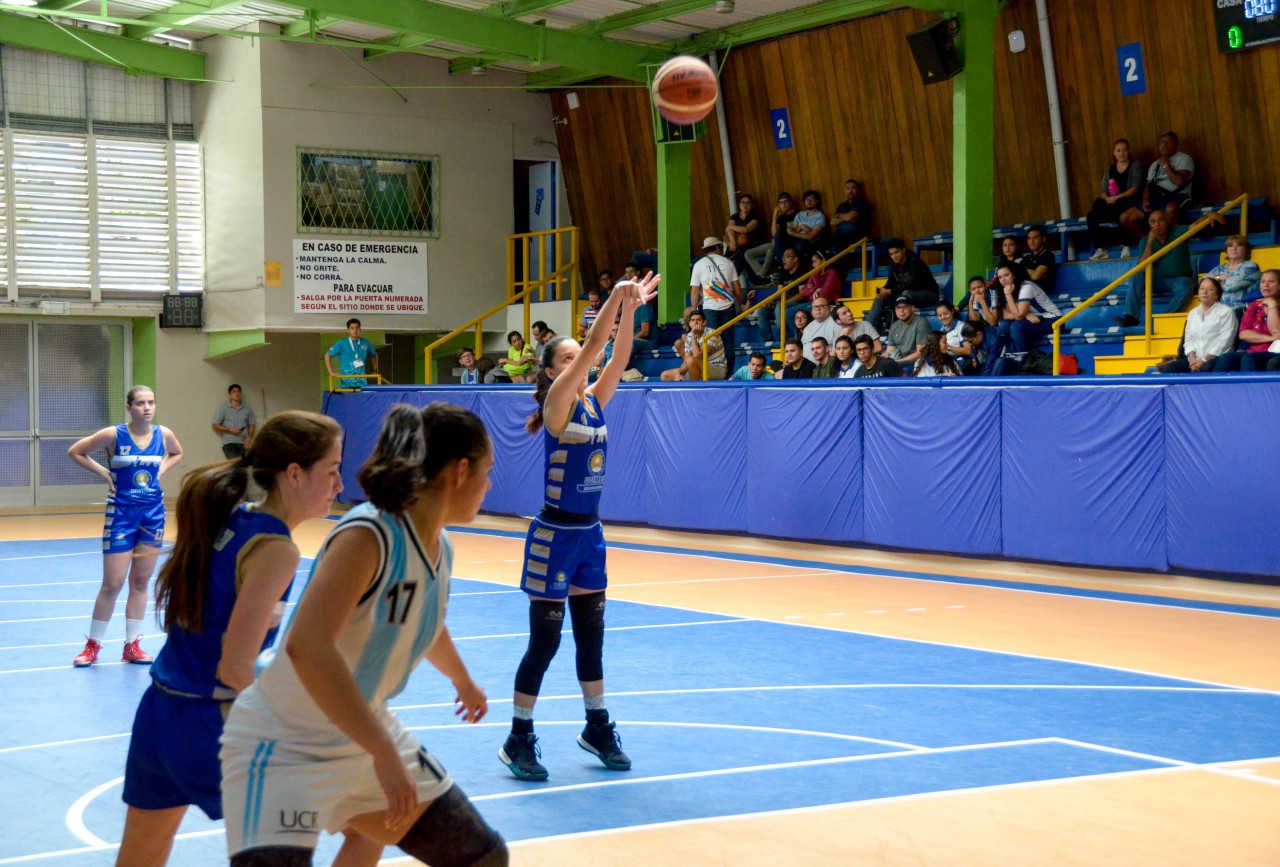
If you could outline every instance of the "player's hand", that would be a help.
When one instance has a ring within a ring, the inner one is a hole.
[[[116,492],[116,484],[114,474],[109,474],[106,478],[106,482],[108,490],[108,495],[114,495]]]
[[[383,755],[374,756],[374,768],[377,779],[387,799],[387,807],[384,818],[385,828],[394,829],[406,825],[411,818],[418,805],[416,787],[403,761],[393,744],[388,743]]]
[[[465,722],[472,723],[478,722],[487,714],[487,698],[482,688],[469,678],[463,682],[454,684],[457,690],[455,716],[461,716]]]

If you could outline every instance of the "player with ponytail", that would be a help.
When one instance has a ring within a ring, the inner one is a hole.
[[[586,725],[576,742],[612,770],[628,770],[631,766],[605,706],[602,653],[603,649],[606,573],[604,537],[597,512],[605,477],[607,432],[602,410],[617,389],[631,352],[634,312],[655,297],[659,276],[652,274],[638,282],[618,282],[595,319],[582,347],[568,337],[556,337],[546,345],[539,367],[534,398],[538,405],[525,426],[532,435],[541,431],[546,457],[544,506],[528,529],[521,586],[529,597],[530,638],[515,676],[512,729],[498,756],[518,779],[540,781],[548,778],[533,729],[533,709],[548,667],[558,649],[567,606],[575,642],[577,673],[585,704]],[[587,386],[588,373],[604,348],[618,318],[614,352],[594,384]]]
[[[117,863],[123,867],[157,867],[166,863],[178,826],[190,805],[196,805],[212,819],[222,818],[218,745],[227,705],[253,681],[255,658],[273,640],[300,557],[290,533],[305,520],[325,516],[340,486],[341,430],[333,420],[310,412],[285,412],[268,420],[242,457],[192,471],[185,479],[177,506],[178,538],[157,580],[157,614],[168,636],[151,669],[152,683],[138,706],[128,753],[123,795],[128,811]],[[266,493],[260,502],[245,502],[251,480]]]
[[[369,502],[348,511],[326,540],[276,655],[233,706],[223,736],[223,795],[227,808],[227,843],[232,867],[298,867],[309,865],[321,829],[348,833],[335,865],[376,865],[384,844],[392,844],[433,867],[498,866],[508,864],[505,842],[486,823],[438,761],[392,714],[387,703],[402,692],[413,669],[424,658],[452,681],[460,716],[474,724],[488,711],[485,693],[472,679],[445,626],[453,550],[445,525],[473,521],[489,488],[493,456],[488,433],[475,414],[454,405],[435,402],[424,409],[402,404],[391,409],[372,455],[357,476]]]

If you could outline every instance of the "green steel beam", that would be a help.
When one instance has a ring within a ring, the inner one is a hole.
[[[535,14],[572,2],[572,0],[508,0],[510,1],[489,6],[482,11],[486,14],[495,15],[510,19],[515,19]]]
[[[132,362],[131,381],[125,385],[127,389],[134,384],[147,384],[153,389],[157,387],[158,357],[158,316],[132,318],[132,329],[131,348]]]
[[[291,23],[282,28],[282,35],[292,38],[296,37],[313,36],[318,32],[345,20],[338,17],[318,17],[313,11],[309,10],[307,16],[302,19]]]
[[[994,222],[994,121],[997,0],[965,0],[965,9],[960,15],[959,51],[965,67],[953,80],[953,218],[954,244],[953,289],[957,297],[965,286],[966,275],[984,275],[992,260],[991,227]]]
[[[460,44],[542,65],[562,66],[635,81],[645,81],[645,65],[666,60],[667,53],[653,48],[561,31],[423,0],[380,0],[376,4],[363,0],[295,0],[295,5],[315,10],[317,14],[332,16],[389,29],[415,37],[427,37]]]
[[[207,334],[207,341],[206,360],[216,360],[269,345],[264,329],[246,329],[233,331],[211,332]]]
[[[127,25],[124,29],[124,35],[131,38],[141,39],[188,24],[209,16],[221,14],[231,9],[244,5],[249,0],[208,0],[208,2],[181,2],[163,10],[138,19],[136,24]]]
[[[205,56],[201,53],[67,25],[61,25],[39,18],[0,12],[0,43],[122,68],[130,74],[150,75],[183,80],[203,80],[205,76]]]
[[[691,269],[690,259],[691,219],[691,142],[657,144],[657,218],[658,270],[663,278],[658,297],[659,321],[663,323],[680,321],[683,316],[685,296],[690,285]]]

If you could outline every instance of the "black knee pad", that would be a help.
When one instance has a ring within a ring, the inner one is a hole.
[[[240,852],[230,857],[230,867],[312,867],[312,850],[304,848],[276,846],[257,848]]]
[[[531,601],[529,610],[530,636],[526,652],[518,667],[514,685],[517,692],[535,696],[539,694],[543,677],[559,647],[564,619],[564,604],[557,601],[540,601]]]
[[[604,679],[602,657],[604,633],[605,593],[601,591],[597,593],[569,596],[569,606],[576,649],[576,662],[578,679],[582,682],[592,682]]]
[[[457,784],[432,802],[397,845],[405,852],[432,867],[505,867],[508,863],[507,847],[503,838],[486,823]]]

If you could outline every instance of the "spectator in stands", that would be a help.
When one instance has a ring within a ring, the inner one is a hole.
[[[588,288],[588,306],[582,310],[578,329],[580,341],[584,339],[591,326],[594,322],[601,308],[603,293],[599,286]]]
[[[1012,235],[1006,235],[1001,240],[1001,253],[996,264],[996,268],[1007,266],[1013,269],[1019,281],[1029,279],[1025,267],[1020,260],[1022,257],[1021,252],[1021,243],[1019,237]]]
[[[1054,254],[1048,247],[1047,229],[1042,225],[1034,225],[1028,231],[1027,238],[1028,252],[1019,258],[1019,262],[1026,269],[1028,279],[1038,284],[1048,294],[1052,294],[1055,279],[1056,259]]]
[[[707,319],[700,310],[693,310],[687,317],[688,331],[675,347],[684,359],[680,367],[663,371],[660,378],[665,381],[694,380],[702,380],[703,349],[704,343],[707,350],[707,380],[725,380],[727,373],[727,360],[724,344],[720,336],[710,334],[707,328]]]
[[[731,215],[725,228],[726,248],[727,255],[734,264],[745,287],[750,269],[746,260],[746,254],[748,250],[760,244],[764,238],[764,228],[762,220],[755,209],[753,197],[745,193],[739,194],[737,211]]]
[[[484,384],[511,383],[510,377],[502,369],[497,367],[495,360],[483,354],[476,362],[477,373]]]
[[[1251,246],[1246,237],[1235,233],[1227,238],[1225,244],[1226,261],[1209,270],[1208,275],[1217,279],[1223,287],[1223,295],[1221,302],[1239,314],[1244,311],[1248,302],[1254,300],[1251,296],[1258,290],[1262,270],[1251,259]]]
[[[968,281],[968,298],[966,306],[968,323],[984,328],[995,328],[1000,320],[1000,312],[1003,308],[1001,291],[994,281],[990,284],[981,276],[973,276]]]
[[[966,323],[961,330],[964,351],[958,355],[957,359],[962,375],[987,375],[988,352],[985,343],[986,331],[982,326],[971,323]]]
[[[476,366],[476,360],[474,352],[471,348],[464,348],[458,352],[457,359],[458,363],[462,368],[460,383],[464,385],[474,385],[480,383],[479,373]]]
[[[737,273],[732,262],[722,255],[723,245],[718,238],[707,236],[703,242],[704,256],[694,264],[690,280],[690,312],[700,306],[707,324],[713,331],[728,322],[735,316],[735,307],[743,299]],[[725,362],[730,370],[733,366],[734,360],[732,333],[727,333],[724,340]]]
[[[1196,373],[1213,371],[1215,359],[1230,352],[1235,345],[1237,322],[1234,312],[1224,304],[1219,303],[1224,289],[1217,279],[1205,276],[1198,284],[1197,293],[1201,303],[1188,314],[1183,341],[1185,356],[1160,366],[1161,373]]]
[[[1179,141],[1176,133],[1170,131],[1162,134],[1157,141],[1157,159],[1149,168],[1143,195],[1143,210],[1149,214],[1163,209],[1172,226],[1178,222],[1180,209],[1190,201],[1195,168],[1192,158],[1179,150]]]
[[[871,339],[864,335],[857,338],[854,342],[855,352],[860,363],[854,374],[855,378],[900,377],[904,374],[902,367],[892,358],[879,356],[874,353]]]
[[[1245,349],[1226,353],[1217,358],[1212,369],[1214,373],[1235,371],[1256,372],[1271,369],[1268,364],[1280,360],[1280,351],[1273,350],[1272,346],[1280,346],[1280,270],[1270,269],[1261,273],[1259,286],[1262,297],[1249,305],[1241,319],[1238,336]]]
[[[635,331],[633,336],[632,353],[633,360],[640,353],[648,353],[653,350],[656,338],[656,311],[653,303],[645,303],[636,308],[634,315],[634,323]]]
[[[331,358],[339,359],[339,373],[353,377],[378,374],[378,360],[377,351],[369,341],[362,337],[362,322],[355,317],[346,321],[348,337],[335,343],[324,355],[323,359],[331,382],[334,374]],[[365,378],[350,378],[341,380],[341,389],[360,389],[367,383]]]
[[[809,351],[813,358],[814,366],[812,377],[816,379],[835,378],[836,374],[836,362],[830,351],[830,344],[826,338],[821,336],[816,336],[808,346]]]
[[[624,267],[622,281],[632,282],[636,282],[644,276],[640,272],[640,267],[633,261],[627,263]],[[648,269],[645,270],[647,274]]]
[[[831,302],[820,296],[813,301],[811,309],[814,320],[805,328],[801,336],[805,348],[804,353],[806,358],[818,364],[818,360],[812,349],[811,343],[821,337],[829,348],[840,334],[840,327],[838,323],[832,316],[832,309]]]
[[[903,368],[909,370],[919,357],[931,329],[924,317],[917,314],[911,299],[904,294],[898,298],[894,305],[895,320],[889,330],[885,356],[898,361]]]
[[[856,356],[853,339],[847,335],[842,335],[836,339],[834,350],[836,362],[834,373],[835,378],[852,378],[856,375],[856,371],[861,363]]]
[[[816,297],[823,297],[834,305],[839,299],[842,281],[836,269],[827,267],[824,255],[818,251],[814,251],[810,257],[811,269],[817,269],[800,289],[796,299],[797,308],[808,309]]]
[[[1152,264],[1152,291],[1162,290],[1172,295],[1172,303],[1168,310],[1178,312],[1190,296],[1193,283],[1193,272],[1189,254],[1188,244],[1184,243]],[[1154,210],[1149,216],[1150,231],[1139,244],[1139,263],[1145,261],[1157,252],[1186,234],[1186,227],[1173,227],[1168,214],[1162,210]],[[1124,314],[1114,319],[1120,326],[1131,327],[1138,325],[1145,298],[1145,276],[1140,272],[1131,279],[1124,307]]]
[[[873,341],[874,348],[877,354],[883,353],[883,348],[879,334],[871,323],[865,320],[857,322],[851,309],[842,304],[838,304],[835,309],[835,318],[840,327],[840,335],[850,338],[850,351],[852,352],[852,341],[863,334],[870,336]]]
[[[747,292],[747,303],[752,304],[764,297],[777,291],[778,287],[794,282],[800,275],[799,257],[795,250],[789,248],[783,251],[781,258],[781,270],[778,274],[771,276],[771,283],[759,289],[752,289]],[[762,342],[768,343],[773,340],[773,323],[776,316],[777,300],[757,310],[757,325]],[[794,310],[792,302],[799,290],[794,288],[787,293],[788,308]],[[807,310],[809,305],[804,305],[803,309]],[[803,333],[797,330],[796,334]]]
[[[731,381],[757,381],[774,378],[769,373],[767,357],[762,352],[756,351],[750,354],[748,363],[734,372]]]
[[[891,238],[886,243],[891,262],[886,283],[879,291],[866,318],[882,333],[889,330],[889,300],[895,297],[907,297],[914,306],[928,309],[939,300],[939,289],[936,281],[927,265],[898,238]]]
[[[509,347],[507,354],[508,362],[503,364],[503,368],[513,383],[520,383],[533,382],[536,377],[532,372],[533,365],[536,360],[534,353],[529,349],[525,347],[523,336],[517,331],[512,330],[507,336]]]
[[[775,261],[780,263],[784,249],[794,249],[794,243],[788,231],[789,224],[797,216],[793,200],[789,192],[784,191],[779,194],[772,216],[770,228],[771,240],[749,249],[746,255],[748,265],[754,274],[764,279],[773,270]]]
[[[800,337],[803,335],[804,331],[813,320],[811,310],[806,310],[802,308],[794,311],[792,316],[793,336]]]
[[[811,379],[815,364],[804,356],[803,344],[799,338],[790,338],[785,342],[784,365],[775,375],[775,379]]]
[[[1052,324],[1062,313],[1037,283],[1028,279],[1018,282],[1012,268],[1003,265],[997,271],[997,278],[1004,294],[1003,319],[1010,323],[1009,336],[1014,351],[1026,353],[1035,342],[1052,331]]]
[[[944,299],[940,299],[935,307],[935,311],[940,324],[940,330],[944,337],[943,349],[950,354],[960,354],[963,343],[961,332],[964,323],[958,318],[956,307]]]
[[[821,196],[816,190],[810,189],[804,192],[802,198],[803,210],[794,217],[787,227],[787,233],[791,236],[793,247],[799,252],[810,254],[820,249],[827,224],[827,219],[821,208]]]
[[[1119,235],[1122,245],[1121,258],[1128,258],[1131,240],[1141,236],[1145,217],[1140,207],[1140,194],[1144,185],[1143,166],[1131,158],[1129,141],[1120,137],[1113,144],[1112,161],[1102,178],[1099,196],[1086,216],[1091,240],[1095,248],[1091,260],[1098,261],[1110,258],[1106,248]],[[1103,225],[1110,223],[1120,223],[1120,232],[1114,232]]]
[[[533,348],[536,355],[540,356],[547,343],[556,336],[555,332],[542,320],[537,320],[531,326],[531,332],[535,345]]]
[[[615,280],[612,271],[608,269],[604,269],[599,272],[597,280],[597,284],[600,288],[602,300],[607,299],[614,285]]]
[[[871,207],[863,196],[859,182],[849,178],[845,183],[845,200],[836,207],[831,223],[835,251],[841,250],[870,235]]]
[[[945,347],[946,338],[942,332],[931,332],[926,339],[911,375],[918,377],[947,376],[960,376],[960,369],[955,360],[946,352]]]

